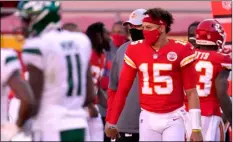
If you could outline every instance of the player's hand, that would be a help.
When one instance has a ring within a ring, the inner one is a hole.
[[[1,136],[3,136],[5,140],[10,141],[16,134],[17,136],[17,132],[18,134],[20,130],[19,128],[16,124],[12,123],[5,123],[7,124],[2,124],[1,127]]]
[[[202,135],[201,130],[192,130],[192,135],[191,133],[190,141],[203,141],[203,139]]]
[[[91,104],[87,106],[89,115],[91,118],[95,118],[98,117],[98,111],[94,104]]]
[[[116,126],[108,123],[107,121],[105,127],[105,132],[107,136],[108,137],[112,139],[115,139],[120,137],[118,130]]]

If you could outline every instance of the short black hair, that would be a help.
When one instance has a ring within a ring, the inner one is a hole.
[[[90,40],[92,44],[92,48],[98,48],[98,42],[99,44],[97,36],[100,35],[102,38],[104,35],[104,27],[105,25],[101,22],[97,22],[95,23],[94,23],[88,26],[87,31],[86,29],[86,33]],[[99,53],[103,52],[102,51],[102,49],[94,49]]]
[[[196,27],[201,23],[198,21],[194,21],[196,22],[191,23],[188,28],[188,35],[190,33],[191,27]]]
[[[170,32],[171,30],[171,25],[173,24],[174,20],[174,19],[171,13],[166,10],[165,10],[161,8],[151,8],[153,9],[149,9],[143,14],[148,15],[150,15],[153,20],[158,19],[160,19],[166,22],[167,26],[166,24],[166,33]]]

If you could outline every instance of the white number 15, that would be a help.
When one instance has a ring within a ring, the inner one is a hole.
[[[160,71],[171,71],[172,69],[172,64],[164,64],[154,63],[153,66],[153,83],[166,83],[166,87],[161,87],[161,85],[154,85],[153,88],[151,86],[150,88],[149,81],[148,64],[146,63],[144,63],[139,66],[139,70],[143,73],[143,82],[142,93],[145,94],[149,94],[149,95],[153,94],[153,90],[151,89],[154,89],[154,93],[155,92],[159,95],[166,95],[172,93],[173,89],[173,81],[171,76],[160,75]]]

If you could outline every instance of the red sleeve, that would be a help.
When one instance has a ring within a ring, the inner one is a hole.
[[[195,51],[190,43],[188,43],[182,48],[184,48],[182,52],[182,58],[180,63],[181,69],[182,78],[184,90],[186,90],[196,88],[197,80],[197,74],[195,70]]]
[[[135,78],[137,71],[137,70],[131,67],[124,62],[120,76],[119,82],[118,89],[114,98],[114,102],[111,105],[114,107],[111,107],[111,110],[108,117],[108,122],[111,124],[116,124],[121,113],[123,109],[125,104],[126,98]]]
[[[183,45],[181,56],[180,66],[183,67],[187,65],[195,60],[195,50],[194,50],[192,45],[189,43],[187,43],[184,47]]]
[[[109,118],[113,105],[116,92],[116,90],[112,90],[111,88],[108,88],[107,93],[107,108],[106,117],[106,121],[110,120],[109,119]]]
[[[182,76],[182,78],[184,90],[188,90],[191,89],[196,88],[196,85],[198,80],[197,73],[195,70],[195,62],[193,62],[183,67],[182,68],[182,72],[181,70]]]
[[[221,65],[222,69],[226,69],[231,70],[232,66],[232,60],[230,56],[228,55],[222,55],[223,59],[222,57]]]

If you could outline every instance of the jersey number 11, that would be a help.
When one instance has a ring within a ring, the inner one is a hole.
[[[72,96],[72,95],[74,88],[74,82],[73,71],[74,71],[72,61],[71,55],[70,55],[66,56],[66,57],[68,72],[68,76],[67,80],[68,86],[67,96]],[[81,94],[81,81],[82,83],[81,74],[81,69],[80,58],[78,54],[76,54],[74,55],[75,59],[75,63],[77,70],[76,68],[77,76],[78,83],[77,85],[79,86],[75,87],[76,89],[77,87],[77,95],[80,96]]]

